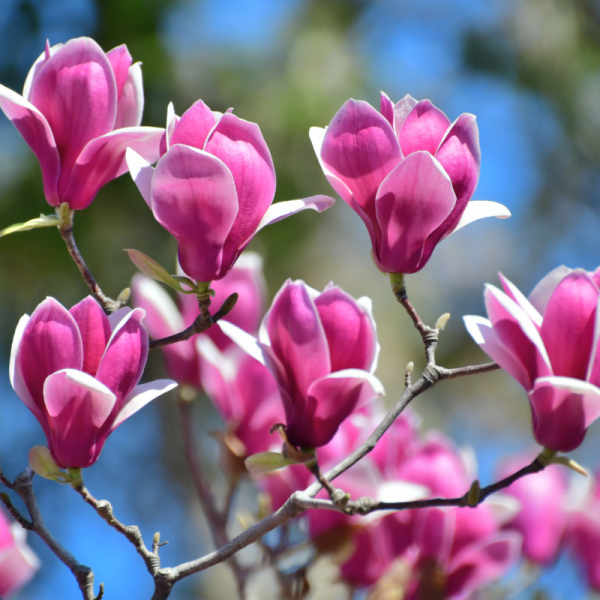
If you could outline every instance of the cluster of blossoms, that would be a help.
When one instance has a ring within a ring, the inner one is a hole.
[[[123,45],[105,54],[93,40],[82,38],[46,48],[30,70],[21,96],[0,85],[0,108],[11,119],[40,162],[46,199],[59,216],[28,223],[21,229],[57,224],[63,236],[72,234],[73,211],[88,207],[103,184],[128,171],[155,218],[178,242],[178,274],[170,275],[150,258],[133,251],[142,271],[178,290],[178,306],[155,281],[139,273],[132,282],[134,309],[103,302],[97,290],[69,310],[49,297],[17,325],[9,362],[12,388],[41,424],[49,447],[30,452],[31,467],[43,476],[81,486],[81,470],[97,462],[110,433],[149,402],[180,384],[204,391],[224,420],[223,448],[238,459],[236,476],[251,473],[274,511],[307,487],[324,472],[360,450],[382,420],[383,386],[375,375],[380,350],[370,298],[355,298],[331,283],[321,293],[301,281],[285,281],[267,311],[260,257],[243,250],[263,227],[308,208],[322,213],[335,200],[323,195],[273,204],[277,181],[270,153],[259,127],[229,112],[214,112],[199,100],[180,117],[168,106],[166,128],[140,127],[144,100],[140,68]],[[507,573],[521,556],[538,565],[551,564],[566,545],[584,566],[591,589],[600,590],[600,494],[597,488],[575,502],[558,464],[575,464],[556,454],[580,447],[590,424],[600,416],[600,274],[561,267],[542,280],[528,298],[501,275],[503,290],[488,285],[484,295],[488,318],[465,316],[466,328],[484,351],[523,386],[530,400],[534,438],[543,447],[534,474],[513,480],[502,493],[480,500],[474,459],[440,433],[419,434],[416,413],[407,411],[397,417],[370,451],[335,480],[345,497],[341,502],[330,488],[317,493],[331,510],[308,510],[304,516],[309,537],[319,552],[338,552],[341,578],[352,588],[395,587],[406,600],[467,598]],[[375,264],[395,282],[424,268],[438,243],[462,227],[482,217],[509,217],[508,209],[494,202],[471,200],[478,182],[481,152],[475,116],[464,113],[453,123],[429,101],[407,96],[395,104],[383,93],[379,112],[365,102],[347,101],[326,129],[313,128],[310,133],[318,160],[331,186],[363,220],[370,236]],[[27,581],[38,566],[19,529],[10,527],[0,512],[0,595],[7,597]],[[366,497],[373,503],[424,501],[423,507],[360,516],[344,510],[350,498]],[[161,342],[170,378],[141,384],[152,337]],[[257,475],[261,461],[276,455],[277,472]],[[514,457],[503,466],[504,478],[524,466],[523,457]],[[220,307],[233,304],[224,320],[207,312],[211,302]],[[418,322],[425,339],[440,332]]]

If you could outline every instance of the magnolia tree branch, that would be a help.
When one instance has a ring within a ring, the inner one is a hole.
[[[216,506],[209,485],[204,474],[201,462],[198,458],[199,454],[194,435],[192,415],[192,403],[181,396],[178,403],[181,420],[181,426],[186,456],[200,502],[207,519],[214,543],[217,548],[223,546],[229,542],[226,528],[231,501],[226,498],[226,509],[222,513]],[[245,587],[246,583],[244,570],[240,566],[236,558],[232,557],[228,562],[236,578],[239,597],[243,600],[245,596]]]
[[[44,522],[34,493],[32,480],[35,472],[28,466],[16,479],[13,483],[1,473],[0,479],[4,485],[13,490],[24,502],[31,520],[25,519],[14,506],[7,494],[0,494],[0,498],[11,514],[25,529],[35,532],[73,574],[81,591],[84,600],[101,600],[104,594],[104,585],[100,584],[99,596],[95,596],[93,587],[94,575],[90,568],[78,562],[76,558],[69,552],[51,535]]]
[[[119,300],[115,301],[104,294],[85,262],[76,244],[73,233],[73,211],[70,211],[66,205],[61,205],[57,211],[61,219],[58,228],[61,236],[65,242],[68,251],[95,299],[99,302],[104,309],[109,314],[116,311],[123,303]]]

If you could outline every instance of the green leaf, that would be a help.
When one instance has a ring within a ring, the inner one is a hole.
[[[55,462],[48,448],[41,446],[36,446],[28,452],[28,461],[30,466],[36,474],[47,479],[53,480],[62,484],[71,483],[75,483],[81,479],[81,469],[67,469],[67,472],[63,471]]]
[[[56,226],[58,226],[60,221],[59,217],[56,215],[40,215],[40,217],[28,221],[24,223],[20,223],[12,225],[0,231],[0,237],[2,237],[12,233],[26,231],[37,228]]]
[[[252,455],[245,460],[245,465],[249,472],[253,474],[261,474],[270,472],[296,463],[295,461],[285,458],[282,454],[274,452],[265,452]]]
[[[180,292],[185,292],[180,283],[172,276],[158,263],[140,251],[133,249],[126,249],[130,259],[134,264],[144,275],[170,286],[171,287]]]
[[[190,288],[189,292],[184,290],[184,293],[193,294],[199,293],[195,282],[189,278],[185,276],[173,275],[172,277],[178,282],[189,287]]]

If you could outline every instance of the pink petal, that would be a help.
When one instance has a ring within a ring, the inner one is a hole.
[[[435,155],[441,141],[451,124],[445,114],[428,100],[423,100],[418,102],[406,117],[399,132],[398,137],[403,155],[406,157],[414,152],[425,151]]]
[[[551,296],[558,285],[565,277],[574,270],[562,265],[552,271],[539,282],[529,296],[529,300],[533,306],[537,309],[540,314],[544,315],[546,309]]]
[[[551,362],[554,375],[582,379],[586,379],[593,343],[597,307],[600,295],[596,286],[587,273],[582,270],[576,270],[564,278],[554,290],[544,314],[541,334]]]
[[[434,560],[442,569],[446,566],[449,556],[455,531],[455,512],[441,509],[442,508],[426,508],[419,512],[416,518],[414,538],[419,550],[419,561]]]
[[[89,296],[82,301],[71,308],[69,312],[75,320],[80,331],[83,347],[83,363],[82,370],[92,376],[95,376],[99,365],[111,335],[111,328],[108,319],[103,310],[93,297]]]
[[[86,373],[70,369],[57,372],[48,377],[44,385],[44,395],[51,432],[48,442],[54,458],[59,466],[73,468],[87,468],[96,461],[106,437],[100,435],[100,431],[112,412],[116,399],[114,394],[104,385]]]
[[[207,137],[209,133],[214,127],[216,122],[213,114],[203,101],[198,100],[185,112],[177,122],[169,139],[169,146],[176,144],[182,144],[202,150],[204,150]]]
[[[105,54],[96,42],[88,38],[78,38],[68,42],[45,63],[32,86],[31,101],[46,118],[52,130],[61,159],[61,168],[58,185],[59,197],[63,194],[68,185],[72,169],[80,153],[89,141],[112,131],[116,117],[117,93],[115,78],[112,68]]]
[[[40,562],[38,558],[25,542],[25,532],[20,525],[14,523],[6,533],[11,538],[0,550],[0,596],[7,599],[13,597],[33,576],[40,566]]]
[[[383,272],[404,273],[414,273],[424,266],[428,257],[424,261],[423,252],[428,238],[447,217],[453,209],[456,199],[450,180],[434,157],[426,152],[415,152],[402,161],[384,180],[377,193],[376,206],[377,220],[381,229],[381,235],[375,254],[378,265]]]
[[[533,389],[529,394],[532,412],[533,428],[536,441],[543,446],[561,452],[570,452],[582,444],[587,429],[600,415],[600,389],[586,382],[565,377],[545,377],[537,380]]]
[[[503,205],[496,202],[488,201],[469,201],[459,221],[454,229],[451,233],[454,233],[469,224],[482,218],[495,217],[501,219],[509,218],[511,215],[510,211]]]
[[[97,372],[96,378],[110,389],[116,396],[115,409],[117,413],[121,411],[125,402],[140,379],[144,369],[148,353],[148,335],[141,322],[145,315],[142,309],[137,308],[128,313],[113,332]]]
[[[110,63],[115,76],[117,91],[117,98],[120,99],[122,95],[132,62],[132,58],[125,44],[123,44],[105,53]]]
[[[401,151],[395,134],[389,122],[382,115],[366,102],[351,100],[346,102],[334,117],[326,131],[321,150],[320,156],[328,171],[337,178],[351,191],[356,202],[376,229],[376,219],[375,198],[379,187],[384,179],[401,160]]]
[[[115,120],[114,129],[118,129],[128,127],[139,127],[141,123],[142,119],[144,104],[143,82],[141,68],[141,63],[135,63],[129,68],[129,72],[122,92],[117,105],[117,114]]]
[[[179,259],[183,270],[197,281],[206,282],[216,278],[222,270],[223,247],[238,214],[238,201],[232,175],[223,162],[208,153],[190,147],[177,144],[172,147],[157,165],[152,183],[152,208],[157,221],[176,238],[179,248]]]
[[[292,444],[302,447],[316,448],[327,444],[334,436],[342,422],[357,408],[384,394],[384,390],[379,380],[367,372],[356,369],[346,369],[314,381],[308,388],[306,400],[302,401],[294,398],[294,410],[291,414],[286,410],[287,433]]]
[[[75,320],[65,308],[53,298],[47,298],[35,309],[24,330],[16,357],[16,367],[20,372],[30,394],[37,406],[44,412],[44,398],[43,393],[44,383],[51,374],[62,369],[81,369],[83,362],[83,352],[81,335]]]
[[[314,301],[327,338],[331,360],[331,368],[332,372],[353,368],[369,371],[374,360],[376,347],[376,336],[369,316],[363,311],[352,297],[338,287],[331,285]]]
[[[399,137],[403,125],[406,119],[413,109],[419,102],[408,94],[394,105],[394,117],[393,126],[397,136]]]
[[[170,148],[172,135],[177,124],[181,119],[180,117],[175,114],[174,106],[171,101],[168,106],[167,111],[166,127],[165,134],[161,140],[160,149],[160,156],[164,155],[169,148]]]
[[[101,187],[113,179],[127,172],[128,168],[125,156],[128,149],[137,152],[145,161],[154,162],[159,158],[159,144],[164,131],[158,128],[148,127],[130,127],[112,132],[90,141],[82,151],[73,167],[72,175],[67,188],[64,194],[63,201],[68,202],[71,209],[78,210],[85,208],[92,202]]]
[[[303,282],[294,282],[288,280],[274,298],[269,314],[267,329],[273,352],[285,368],[285,374],[294,402],[303,403],[311,383],[331,373],[331,363],[326,336],[316,308]]]
[[[542,316],[514,284],[501,274],[503,273],[498,273],[500,281],[507,296],[513,300],[525,313],[538,329],[540,329],[542,324]]]
[[[255,233],[259,231],[265,226],[282,220],[290,216],[307,209],[311,209],[320,213],[329,208],[335,203],[334,199],[328,196],[322,195],[317,195],[303,199],[278,202],[270,206],[267,210],[260,222]]]
[[[521,547],[521,536],[513,532],[506,532],[495,535],[491,540],[484,540],[479,544],[471,545],[453,559],[449,567],[448,577],[445,590],[449,597],[460,597],[480,588],[484,588],[490,583],[502,577],[514,564],[519,558]]]
[[[111,429],[113,431],[127,419],[157,397],[175,388],[178,384],[174,381],[167,379],[161,379],[136,386],[126,400],[124,406],[117,415],[114,423]]]
[[[380,110],[381,114],[385,117],[393,128],[394,122],[394,105],[387,94],[381,90],[380,95]]]
[[[243,120],[230,113],[226,113],[221,118],[206,143],[205,150],[223,161],[232,174],[239,203],[239,211],[227,239],[223,255],[223,266],[221,270],[221,276],[225,275],[241,251],[258,228],[267,210],[271,206],[275,191],[275,173],[270,153],[258,125]]]
[[[58,195],[57,186],[60,169],[60,159],[53,133],[46,119],[39,110],[18,94],[0,84],[0,108],[20,133],[39,161],[42,173],[45,198],[51,206],[58,206],[61,202]]]
[[[154,174],[154,168],[144,159],[140,155],[130,148],[127,148],[125,155],[126,162],[131,176],[147,205],[152,209],[151,190],[152,178]]]
[[[591,509],[586,512],[577,512],[571,519],[572,523],[569,533],[569,541],[572,549],[575,556],[582,565],[588,584],[592,590],[596,592],[600,591],[600,523],[596,515]]]
[[[45,50],[41,53],[32,66],[29,71],[25,81],[22,96],[28,101],[30,101],[31,91],[32,86],[40,70],[47,60],[59,50],[64,44],[60,43],[50,47],[47,40]]]

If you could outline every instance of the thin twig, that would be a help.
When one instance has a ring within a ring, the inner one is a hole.
[[[7,486],[14,490],[24,502],[31,519],[31,522],[24,518],[12,505],[6,494],[2,494],[2,499],[11,513],[25,529],[35,532],[72,573],[76,579],[84,600],[101,600],[104,590],[101,583],[98,597],[95,596],[93,587],[94,575],[90,568],[78,562],[76,558],[69,552],[51,535],[44,522],[34,493],[32,480],[35,472],[28,466],[16,479],[14,483]],[[5,476],[2,481],[6,485]]]
[[[500,369],[500,367],[495,361],[483,364],[450,369],[446,369],[438,366],[437,368],[443,379],[451,379],[494,371]]]
[[[120,522],[114,515],[110,502],[103,500],[98,500],[89,493],[82,480],[72,485],[73,489],[82,496],[85,502],[93,508],[101,518],[105,520],[110,526],[128,539],[132,544],[143,559],[146,566],[150,574],[154,577],[156,573],[160,568],[160,559],[157,553],[152,552],[147,549],[140,531],[137,526],[127,526]]]
[[[192,403],[180,397],[178,404],[181,420],[181,426],[186,456],[200,502],[204,511],[216,548],[224,546],[229,540],[226,530],[228,512],[222,514],[217,508],[208,483],[204,474],[201,462],[198,458],[198,451],[195,441],[192,416]],[[237,584],[239,597],[243,600],[245,596],[245,575],[236,558],[232,557],[228,562],[235,576]]]
[[[62,218],[58,227],[61,236],[65,242],[69,253],[94,297],[101,305],[107,313],[111,313],[120,308],[120,302],[113,300],[104,294],[85,262],[75,242],[73,231],[73,211],[68,210],[67,206],[65,210],[61,206],[57,211]]]

